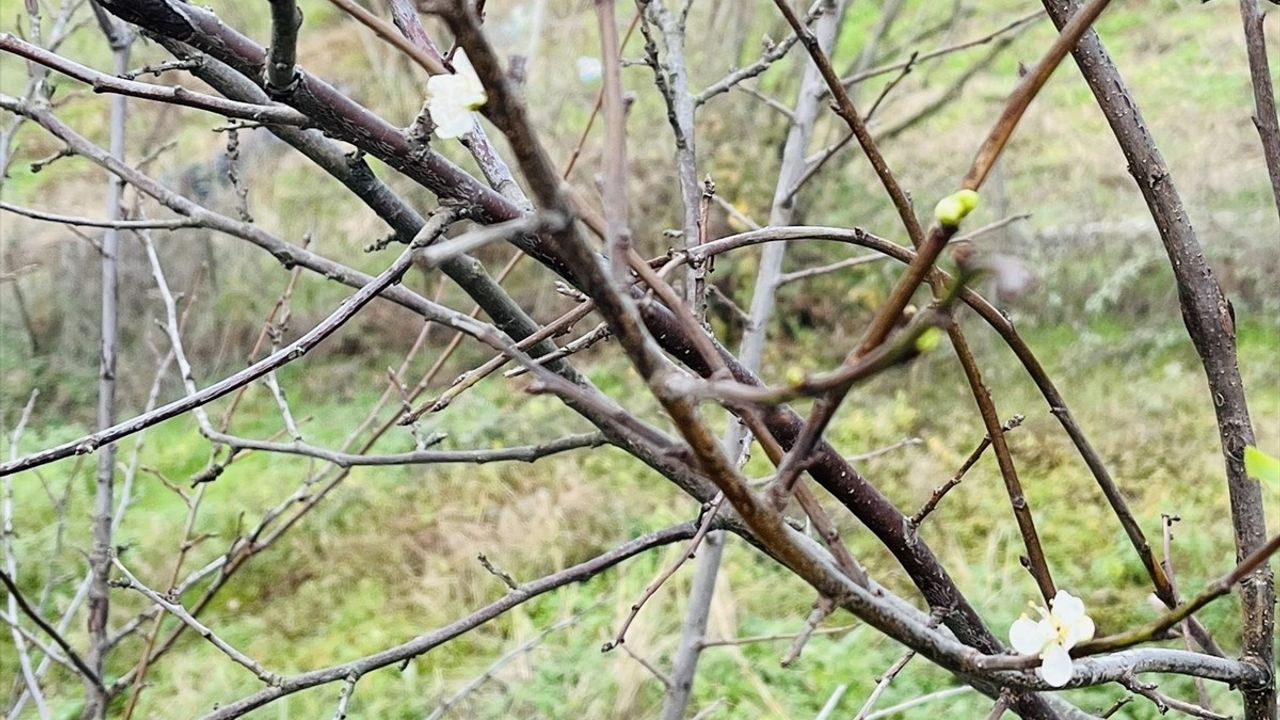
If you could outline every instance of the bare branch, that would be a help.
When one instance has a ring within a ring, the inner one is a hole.
[[[203,94],[176,85],[168,86],[140,82],[102,73],[25,42],[8,33],[0,33],[0,49],[45,66],[90,85],[95,93],[112,93],[204,110],[230,118],[236,118],[266,124],[302,126],[309,124],[308,118],[300,112],[284,106],[254,105]]]
[[[1095,33],[1085,34],[1073,54],[1077,64],[1112,129],[1162,238],[1176,280],[1183,320],[1205,370],[1216,415],[1227,474],[1238,560],[1263,548],[1267,535],[1265,504],[1259,482],[1250,479],[1243,469],[1242,450],[1256,442],[1238,367],[1235,346],[1235,324],[1228,303],[1209,266],[1173,180],[1132,95]],[[1244,654],[1264,667],[1274,667],[1275,581],[1272,569],[1264,562],[1242,587]],[[1274,714],[1276,695],[1274,681],[1245,694],[1246,717],[1251,720]],[[1063,27],[1074,10],[1076,16],[1084,14],[1073,0],[1044,0],[1054,24]],[[1171,607],[1171,599],[1162,598]]]
[[[1157,685],[1143,682],[1133,677],[1121,678],[1119,683],[1132,692],[1148,699],[1155,705],[1158,712],[1162,715],[1171,710],[1193,717],[1202,718],[1206,720],[1231,720],[1231,716],[1215,713],[1205,708],[1183,701],[1175,699],[1157,691]]]
[[[512,608],[561,586],[586,580],[629,558],[653,548],[692,537],[697,529],[691,524],[684,524],[643,536],[589,560],[522,586],[502,598],[447,626],[420,636],[399,646],[340,665],[283,678],[275,685],[244,699],[228,704],[205,716],[204,720],[231,720],[282,697],[313,687],[343,680],[353,674],[360,675],[424,655],[434,648],[499,616]]]
[[[293,91],[298,80],[295,68],[298,31],[302,21],[302,15],[294,0],[270,0],[272,35],[270,53],[267,59],[265,75],[265,87],[268,93],[274,96],[283,96]]]
[[[1253,120],[1260,138],[1273,192],[1273,198],[1278,212],[1280,212],[1280,121],[1277,116],[1277,103],[1266,48],[1266,36],[1264,30],[1265,14],[1262,10],[1260,0],[1240,0],[1240,7],[1255,104]]]
[[[101,689],[102,685],[99,677],[70,645],[59,631],[53,627],[29,604],[16,585],[15,579],[9,576],[7,572],[0,571],[0,582],[5,586],[10,598],[13,598],[17,606],[29,618],[52,640],[56,643],[66,657],[76,668],[83,678]]]
[[[439,221],[426,232],[385,271],[342,304],[336,311],[297,340],[266,358],[208,387],[196,394],[181,398],[151,412],[48,450],[0,465],[0,476],[18,472],[70,456],[92,452],[104,444],[111,443],[155,424],[190,411],[227,394],[303,356],[357,314],[361,308],[399,280],[412,265],[419,252],[419,243],[426,242],[453,220],[451,214],[441,213]],[[536,217],[475,231],[421,253],[430,266],[454,254],[468,251],[477,244],[503,239],[514,233],[525,232],[548,224],[544,218]],[[481,336],[486,332],[473,322],[457,313],[450,324]]]
[[[142,584],[119,560],[113,558],[112,563],[117,570],[123,574],[124,579],[113,583],[120,587],[135,590],[189,627],[237,664],[247,669],[268,686],[276,686],[279,682],[278,676],[264,669],[261,665],[233,647],[200,622],[180,605],[168,600],[155,591]]]
[[[185,218],[166,220],[103,220],[55,214],[22,207],[5,202],[0,202],[0,209],[22,216],[44,221],[87,227],[108,228],[121,230],[156,229],[176,229],[200,226],[199,222],[190,218]]]
[[[962,481],[964,476],[981,457],[991,443],[990,436],[985,436],[952,477],[943,485],[935,489],[924,505],[909,519],[913,526],[919,527],[947,493]],[[1021,415],[1013,415],[1001,428],[1001,432],[1008,432],[1020,426],[1025,418]]]

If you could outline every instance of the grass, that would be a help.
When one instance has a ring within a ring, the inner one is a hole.
[[[1092,234],[1071,228],[1143,217],[1140,199],[1079,75],[1069,65],[1057,73],[1019,131],[973,223],[1034,209],[1031,223],[988,242],[1041,270],[1041,287],[1010,309],[1119,483],[1149,538],[1159,540],[1162,513],[1177,514],[1173,559],[1186,594],[1230,568],[1234,558],[1221,456],[1202,372],[1182,329],[1167,265],[1150,224]],[[579,562],[635,536],[697,515],[690,501],[623,452],[605,448],[526,465],[359,469],[279,544],[247,565],[203,616],[220,635],[276,672],[299,672],[371,653],[452,621],[504,592],[474,558],[481,551],[522,581]],[[1115,3],[1099,30],[1138,96],[1240,319],[1241,364],[1262,449],[1280,455],[1280,298],[1275,291],[1274,219],[1253,131],[1238,23],[1230,3]],[[548,594],[398,670],[389,668],[360,679],[351,717],[421,718],[505,654],[557,622],[577,616],[574,627],[550,634],[454,709],[453,717],[653,717],[663,698],[659,683],[623,652],[600,653],[645,585],[681,551],[673,547],[638,558],[589,582]],[[970,334],[1002,414],[1028,416],[1009,440],[1059,584],[1082,596],[1104,632],[1152,619],[1144,574],[1083,464],[1012,356],[971,320]],[[851,455],[915,436],[924,444],[868,461],[864,471],[898,506],[912,511],[952,472],[982,435],[958,369],[946,346],[857,390],[833,426],[830,439]],[[903,649],[857,623],[852,630],[813,639],[796,669],[778,667],[785,641],[708,649],[695,690],[695,708],[723,701],[710,717],[811,718],[839,685],[849,686],[839,712],[850,716]],[[66,318],[95,315],[93,281],[71,271],[52,276],[47,290],[28,283],[39,331],[58,337],[58,350],[30,356],[7,294],[0,303],[0,417],[10,429],[32,386],[42,390],[24,452],[72,439],[91,427],[97,340]],[[993,459],[986,457],[921,530],[991,627],[1002,633],[1037,592],[1018,562],[1021,547]],[[375,399],[420,326],[387,306],[374,305],[343,333],[279,375],[308,442],[336,447]],[[188,335],[202,383],[236,370],[287,273],[228,239],[213,238],[219,281],[201,274],[196,234],[178,234],[160,247],[172,280],[196,307]],[[265,170],[251,177],[250,209],[263,227],[369,272],[387,260],[360,250],[385,230],[337,185],[252,134],[241,140]],[[50,611],[62,608],[84,567],[93,462],[69,462],[15,479],[16,539],[23,585],[34,593],[53,577]],[[1016,76],[1017,62],[1032,62],[1053,33],[1041,20],[971,85],[967,98],[885,145],[886,155],[923,206],[949,191]],[[120,540],[127,565],[153,587],[166,583],[188,509],[158,476],[182,487],[206,466],[209,449],[188,417],[151,429]],[[887,263],[786,289],[766,374],[777,379],[791,363],[820,368],[848,347],[899,271]],[[723,196],[759,219],[767,215],[783,121],[743,94],[717,97],[700,116],[699,154]],[[300,56],[307,65],[404,125],[421,103],[416,81],[393,52],[346,26],[326,2],[308,2]],[[729,544],[708,630],[712,638],[795,633],[813,601],[810,591],[743,544]],[[238,532],[290,495],[315,467],[308,459],[250,454],[206,488],[187,571],[215,558]],[[587,429],[544,398],[516,397],[521,384],[493,378],[423,424],[457,449],[522,444]],[[137,718],[188,718],[257,689],[257,681],[190,635],[152,671]],[[650,93],[651,72],[627,69],[628,88],[644,91],[630,115],[638,243],[657,254],[670,242],[659,231],[677,224],[666,119]],[[568,157],[597,90],[553,69],[595,49],[587,41],[544,43],[527,89],[555,158]],[[803,222],[863,226],[892,237],[898,224],[865,165],[851,152],[832,163],[799,202]],[[32,175],[25,164],[57,149],[38,129],[27,127],[5,199],[59,212],[98,213],[102,176],[71,159]],[[208,175],[224,138],[207,131],[220,119],[148,109],[130,147],[144,147],[157,126],[179,140],[153,171],[175,185],[192,169]],[[687,567],[650,601],[628,635],[628,647],[666,669],[675,650],[692,572]],[[984,49],[943,59],[912,74],[883,112],[888,125],[944,90]],[[6,245],[48,269],[79,267],[65,232],[4,217]],[[160,338],[140,329],[126,339],[122,411],[137,413]],[[851,520],[843,519],[842,535],[878,580],[911,598],[916,594],[888,553]],[[655,407],[608,346],[589,369],[601,389],[656,420]],[[294,335],[334,308],[348,290],[308,278],[294,296]],[[918,659],[885,692],[880,708],[955,684],[948,675]],[[284,427],[266,391],[255,385],[232,428],[241,435],[266,438]],[[254,718],[331,716],[337,685],[282,699]],[[574,4],[554,3],[544,30],[559,38],[594,37],[594,18]],[[955,28],[951,41],[977,36],[1025,11],[1024,3],[998,0]],[[519,300],[549,318],[556,301],[543,274],[525,269],[509,285]],[[58,109],[60,118],[99,141],[103,99],[85,95]],[[745,302],[757,259],[747,252],[719,263],[715,278]],[[871,4],[855,3],[837,56],[855,57],[876,17]],[[991,702],[968,693],[905,716],[984,717]],[[1237,606],[1220,600],[1201,615],[1229,652],[1236,649]],[[80,685],[56,669],[48,691],[60,717],[75,716]],[[261,29],[266,5],[220,2],[214,7],[232,26]],[[794,59],[761,77],[761,89],[782,99],[794,97]],[[66,51],[80,61],[106,67],[102,45],[85,32]],[[910,2],[894,43],[938,13],[933,3]],[[518,23],[495,11],[490,27],[515,49],[526,46]],[[593,189],[599,138],[591,138],[573,180]],[[788,258],[792,266],[819,264],[841,251],[800,245]],[[374,163],[375,169],[419,208],[432,206],[426,194]],[[1108,706],[1121,691],[1105,688],[1068,694],[1086,708]],[[119,621],[144,607],[137,597],[115,590],[112,617]],[[144,289],[126,311],[143,326],[157,310]],[[441,379],[474,365],[484,352],[466,344]],[[110,671],[122,673],[142,645],[138,636],[124,642]],[[4,57],[3,91],[20,92],[21,66]],[[695,66],[695,87],[716,80],[726,69],[708,61]],[[65,492],[69,500],[62,538],[49,499]],[[424,371],[446,339],[438,333],[410,373]],[[1227,689],[1210,686],[1219,712],[1239,710]],[[381,440],[380,453],[411,448],[406,432]],[[1280,514],[1280,488],[1269,488],[1265,499],[1273,527]],[[1194,698],[1189,682],[1162,679],[1162,691]],[[730,47],[728,32],[705,39],[708,55]],[[819,144],[840,137],[831,118],[819,125]],[[1123,717],[1155,718],[1154,708],[1134,702]],[[234,215],[224,187],[206,201]],[[0,643],[0,668],[16,668],[11,646]],[[756,36],[746,32],[740,62],[754,58]],[[160,59],[158,47],[141,46],[137,64]],[[0,0],[0,18],[17,16],[18,0]],[[750,33],[772,27],[763,13],[749,19]],[[470,304],[449,286],[443,299],[457,308]],[[759,452],[747,470],[768,473]],[[862,91],[873,98],[889,75]],[[484,256],[496,268],[506,249]],[[457,147],[441,149],[466,166]]]
[[[299,672],[366,654],[442,625],[500,595],[503,587],[473,560],[482,551],[517,578],[529,579],[579,561],[636,534],[693,517],[695,507],[616,450],[546,460],[539,465],[360,470],[272,552],[249,565],[204,617],[224,638],[278,672]],[[1082,337],[1055,330],[1030,335],[1126,494],[1149,537],[1159,538],[1161,513],[1178,514],[1174,560],[1187,593],[1229,568],[1232,549],[1220,460],[1199,368],[1186,345],[1129,348],[1122,357],[1080,365],[1079,356],[1097,355],[1127,339],[1122,328],[1098,323]],[[639,558],[586,584],[556,591],[414,662],[404,672],[388,669],[362,679],[352,707],[356,717],[419,717],[502,655],[553,623],[582,613],[575,627],[551,635],[466,701],[459,714],[474,717],[650,716],[661,701],[661,687],[622,653],[598,654],[644,585],[679,552],[673,548]],[[1003,413],[1028,415],[1010,440],[1059,584],[1082,595],[1104,632],[1153,618],[1145,577],[1084,467],[1009,356],[978,340]],[[867,462],[865,471],[901,508],[914,508],[958,463],[979,437],[952,361],[941,351],[858,392],[833,428],[833,441],[850,454],[916,435],[926,443]],[[837,685],[849,684],[845,710],[861,700],[902,649],[864,627],[812,640],[799,667],[787,671],[776,666],[785,642],[709,649],[695,693],[698,707],[726,698],[720,717],[806,717],[815,713]],[[950,496],[921,531],[993,627],[1005,628],[1037,593],[1016,560],[1021,550],[993,461],[988,456]],[[812,599],[806,589],[739,542],[731,543],[712,614],[711,638],[795,633]],[[306,460],[249,456],[208,487],[196,532],[213,535],[195,550],[190,569],[213,557],[237,529],[288,494],[310,467]],[[154,669],[141,709],[144,717],[188,717],[254,689],[256,681],[193,636]],[[538,399],[511,409],[502,383],[490,382],[465,395],[439,419],[459,448],[525,442],[547,435],[552,406]],[[132,569],[152,585],[165,582],[185,508],[156,478],[142,474],[120,540]],[[15,483],[17,507],[38,509],[18,517],[19,557],[49,559],[24,565],[23,583],[38,588],[48,572],[73,578],[82,566],[83,523],[70,522],[62,551],[49,556],[54,530],[43,488],[29,476]],[[327,373],[306,379],[305,364],[283,378],[297,414],[316,417],[302,431],[312,443],[335,445],[372,395],[326,398]],[[674,648],[691,571],[683,571],[650,602],[628,635],[628,647],[665,667]],[[175,420],[150,432],[142,462],[178,483],[203,468],[207,452],[189,420]],[[1242,365],[1249,388],[1276,388],[1276,328],[1257,326],[1242,331]],[[874,540],[848,520],[844,537],[879,580],[911,597],[906,578]],[[887,690],[882,707],[952,684],[947,675],[918,661]],[[254,390],[235,428],[261,438],[281,427],[265,390]],[[258,716],[313,717],[330,711],[336,686],[297,695]],[[1280,450],[1280,396],[1256,390],[1252,397],[1263,449]],[[1235,649],[1236,606],[1226,600],[1201,615],[1229,650]],[[92,473],[86,463],[74,477],[69,519],[87,515]],[[962,718],[982,713],[988,701],[962,694],[930,709]],[[28,450],[66,439],[84,428],[44,425],[25,436]],[[1071,694],[1087,706],[1105,706],[1118,691],[1101,689]],[[119,590],[112,598],[121,619],[142,605]],[[51,695],[73,705],[76,685],[63,675]],[[353,385],[371,387],[374,373],[355,373]],[[1186,696],[1190,685],[1174,681],[1163,689]],[[66,471],[52,471],[45,479],[58,489]],[[1235,700],[1219,688],[1218,707],[1230,708]],[[121,646],[121,657],[137,654],[137,639]],[[1136,708],[1129,717],[1155,717]]]

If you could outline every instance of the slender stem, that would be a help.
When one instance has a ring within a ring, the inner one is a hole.
[[[307,116],[289,107],[239,102],[196,92],[180,86],[170,86],[126,80],[114,75],[102,73],[26,42],[8,33],[0,33],[0,50],[45,66],[90,85],[95,93],[110,93],[199,109],[227,117],[262,123],[302,126],[308,124]]]
[[[626,138],[626,113],[622,96],[620,51],[613,0],[596,0],[595,5],[599,28],[603,61],[603,105],[605,126],[603,198],[606,223],[606,242],[614,281],[621,287],[630,283],[627,256],[631,248],[631,233],[628,222],[628,201],[626,189],[628,174]]]
[[[16,605],[47,635],[54,641],[85,680],[102,690],[101,678],[74,649],[57,629],[53,627],[33,608],[20,591],[14,578],[10,577],[7,572],[0,571],[0,582],[4,585],[9,596],[14,599]]]
[[[87,659],[95,677],[103,677],[106,666],[109,608],[108,585],[113,545],[113,521],[116,446],[108,443],[98,457],[93,508],[92,543],[89,560],[92,576],[88,591],[88,620],[89,644]],[[116,422],[116,384],[118,337],[118,274],[119,230],[109,227],[103,235],[101,247],[101,311],[100,364],[97,425],[100,430],[110,428]],[[112,48],[114,71],[118,74],[128,70],[132,33],[103,14],[98,18]],[[124,96],[114,96],[111,103],[109,153],[122,162],[125,153],[127,100]],[[87,679],[84,718],[97,720],[106,716],[108,699],[100,684]],[[125,182],[113,175],[109,178],[106,196],[106,216],[109,221],[117,221],[122,213],[121,203]]]
[[[266,670],[258,663],[228,643],[199,621],[179,604],[169,601],[154,590],[141,583],[119,560],[113,559],[112,565],[123,574],[124,580],[117,583],[122,587],[134,590],[141,594],[189,627],[237,664],[247,669],[264,683],[270,686],[276,685],[280,681],[276,675]]]
[[[1277,100],[1271,74],[1266,46],[1266,35],[1264,30],[1265,14],[1262,10],[1260,0],[1239,0],[1255,106],[1253,121],[1259,135],[1276,205],[1277,212],[1280,213],[1280,120],[1277,115]]]

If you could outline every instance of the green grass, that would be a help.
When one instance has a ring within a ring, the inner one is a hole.
[[[230,642],[278,672],[299,672],[367,654],[449,622],[502,594],[501,584],[473,560],[479,551],[522,580],[586,559],[631,536],[694,516],[695,508],[661,480],[614,449],[547,460],[538,465],[356,470],[318,510],[267,554],[249,564],[206,613],[205,621]],[[1123,327],[1089,325],[1087,338],[1057,328],[1029,335],[1126,494],[1148,537],[1160,538],[1160,512],[1181,515],[1174,547],[1179,580],[1189,594],[1230,567],[1232,551],[1220,457],[1199,369],[1185,344],[1134,348],[1126,359],[1079,364],[1079,358],[1124,340]],[[674,548],[637,559],[588,583],[551,593],[400,670],[386,669],[361,680],[353,706],[355,717],[419,717],[497,658],[557,621],[583,613],[575,627],[551,635],[456,711],[472,717],[650,716],[661,702],[661,687],[626,655],[599,653],[644,585],[679,552]],[[1082,596],[1104,632],[1152,619],[1145,576],[1083,465],[1008,353],[988,344],[976,328],[973,334],[1003,413],[1028,416],[1010,441],[1058,583]],[[926,443],[865,463],[865,473],[902,508],[913,509],[949,474],[980,436],[948,350],[944,349],[855,393],[830,434],[841,449],[852,454],[915,435]],[[863,626],[844,634],[814,638],[796,669],[776,665],[786,642],[708,649],[695,696],[698,707],[725,698],[719,717],[804,717],[814,715],[838,684],[850,685],[842,708],[851,712],[902,650]],[[1020,545],[993,462],[988,456],[950,496],[921,531],[993,628],[1003,630],[1037,594],[1017,563]],[[732,542],[710,621],[712,638],[796,632],[812,599],[808,590],[741,543]],[[186,569],[208,562],[236,532],[291,492],[312,465],[304,459],[249,455],[206,489],[196,533],[212,535],[195,549]],[[255,689],[256,680],[193,636],[154,669],[141,708],[144,717],[188,717]],[[71,578],[83,568],[84,527],[92,485],[90,463],[74,475],[64,548],[50,556],[55,529],[44,489],[32,475],[17,477],[18,552],[24,585],[35,590],[50,573]],[[427,428],[447,430],[457,447],[515,444],[549,436],[554,404],[541,398],[511,410],[503,382],[489,381],[458,401]],[[165,583],[186,509],[173,493],[144,472],[120,535],[126,564],[153,586]],[[368,391],[337,399],[320,393],[332,380],[324,369],[309,378],[305,361],[283,378],[310,442],[335,446],[373,398]],[[1275,327],[1249,326],[1242,331],[1242,364],[1263,449],[1280,451],[1278,383]],[[628,635],[628,647],[665,667],[674,649],[692,568],[677,574],[646,608]],[[142,462],[179,485],[204,467],[208,451],[188,418],[160,425],[148,434]],[[850,520],[841,520],[846,541],[880,581],[912,598],[913,589],[885,551]],[[886,691],[882,707],[953,684],[946,674],[918,660]],[[265,390],[254,389],[233,428],[244,435],[264,438],[282,427]],[[332,709],[336,686],[297,695],[255,716],[316,717]],[[1235,649],[1236,604],[1223,600],[1200,616],[1230,652]],[[70,438],[85,428],[38,423],[22,442],[30,450]],[[980,714],[990,702],[968,694],[931,707],[961,718]],[[1112,688],[1070,693],[1085,706],[1104,706],[1120,694]],[[56,671],[51,697],[73,705],[78,686]],[[117,618],[142,606],[120,589],[112,594]],[[56,491],[68,476],[69,461],[42,474]],[[599,379],[611,393],[625,392],[629,384],[602,370]],[[1189,683],[1169,680],[1164,690],[1189,697]],[[1236,702],[1225,689],[1213,688],[1220,710]],[[135,656],[140,640],[122,645],[118,657]],[[52,607],[65,603],[69,583],[60,583]],[[380,449],[404,450],[403,433]],[[1128,717],[1156,717],[1138,707]],[[1272,487],[1268,509],[1280,507]],[[372,375],[353,384],[372,388]],[[759,458],[748,469],[764,473]]]

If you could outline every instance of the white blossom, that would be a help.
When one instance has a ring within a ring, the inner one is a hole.
[[[438,136],[445,139],[458,138],[473,129],[477,119],[477,111],[487,100],[487,95],[464,51],[459,50],[451,61],[456,73],[431,76],[427,82],[427,105]]]
[[[1072,661],[1069,652],[1075,645],[1093,638],[1095,631],[1094,621],[1086,614],[1083,602],[1078,598],[1063,590],[1059,590],[1051,602],[1051,610],[1032,605],[1041,616],[1041,620],[1033,620],[1024,613],[1010,628],[1010,643],[1018,653],[1035,655],[1043,659],[1038,671],[1043,680],[1053,687],[1062,687],[1070,681],[1073,672]]]

